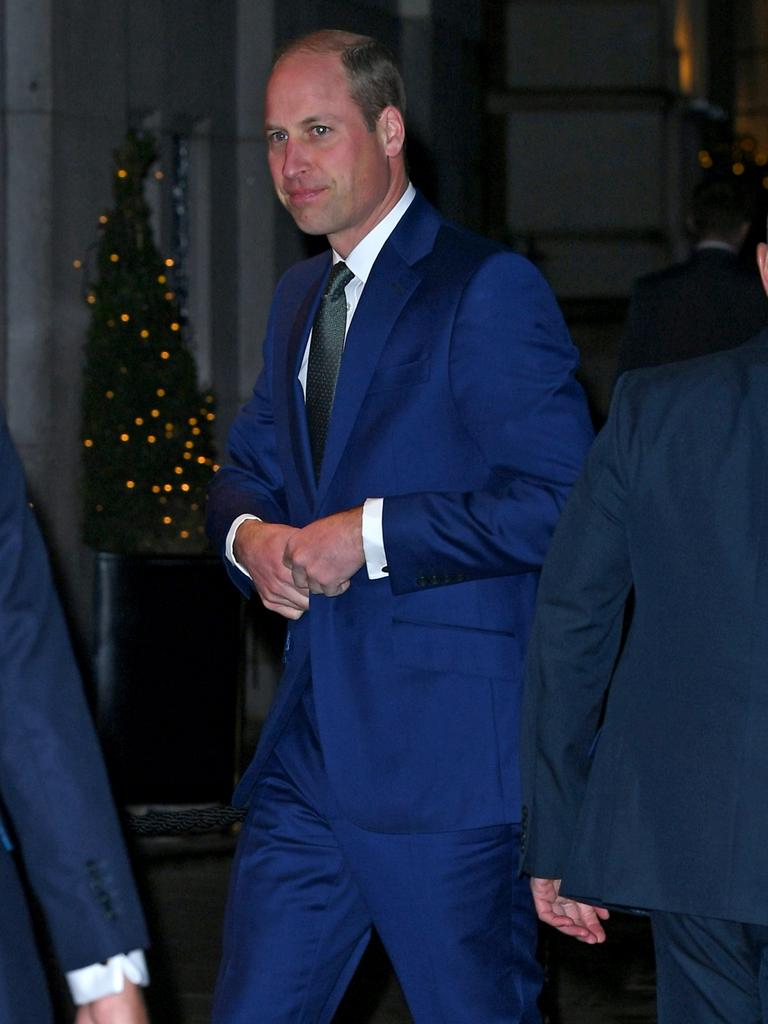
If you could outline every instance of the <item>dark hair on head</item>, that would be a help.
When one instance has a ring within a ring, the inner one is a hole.
[[[753,215],[753,201],[749,191],[742,183],[727,177],[712,177],[702,180],[694,190],[691,211],[692,225],[697,238],[716,238],[729,241],[738,237],[745,224],[749,223]]]
[[[273,64],[273,69],[284,57],[303,52],[321,54],[338,54],[347,75],[351,98],[360,108],[368,131],[374,131],[379,115],[386,106],[396,107],[404,116],[406,107],[405,87],[395,60],[388,48],[371,37],[340,30],[327,29],[311,33],[290,42],[278,51]]]

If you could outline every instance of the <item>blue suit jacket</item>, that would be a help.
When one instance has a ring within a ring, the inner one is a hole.
[[[765,794],[768,783],[768,420],[768,331],[751,343],[683,363],[625,374],[619,381],[608,423],[595,443],[558,526],[542,577],[536,621],[530,647],[523,767],[528,820],[524,869],[544,877],[563,877],[563,891],[586,900],[768,924],[768,889],[764,880],[768,830]],[[617,664],[625,601],[634,586],[633,621]]]
[[[384,497],[383,527],[389,579],[371,581],[363,567],[341,598],[311,597],[310,611],[290,627],[284,675],[254,760],[235,797],[244,802],[311,674],[322,747],[331,784],[342,811],[363,828],[392,832],[435,831],[519,820],[517,759],[521,668],[539,570],[564,497],[575,477],[592,434],[583,395],[573,376],[577,358],[550,290],[532,265],[507,250],[447,223],[418,194],[375,262],[348,332],[320,481],[313,481],[303,398],[296,374],[331,262],[325,253],[288,271],[276,290],[266,337],[263,375],[230,432],[231,462],[217,474],[210,493],[210,532],[220,550],[232,521],[241,513],[300,526],[373,497]],[[231,568],[233,580],[247,593],[248,578]]]
[[[147,944],[146,932],[110,796],[102,762],[39,531],[27,502],[22,469],[4,423],[0,421],[0,726],[0,928],[0,1020],[13,1024],[41,1024],[50,1018],[46,995],[15,860],[19,853],[42,911],[62,970],[73,970]]]

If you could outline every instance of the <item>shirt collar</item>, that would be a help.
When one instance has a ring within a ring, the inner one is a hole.
[[[415,197],[416,192],[414,186],[410,182],[399,200],[383,219],[356,245],[344,262],[356,277],[365,284],[375,261],[387,240]],[[332,249],[333,264],[339,262],[342,258]]]

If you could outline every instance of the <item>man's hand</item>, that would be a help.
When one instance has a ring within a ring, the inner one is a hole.
[[[248,572],[265,607],[291,620],[299,619],[309,606],[308,588],[295,585],[290,569],[284,563],[283,558],[289,538],[300,531],[287,525],[266,523],[258,520],[246,520],[238,527],[233,546],[233,553],[236,559]]]
[[[75,1020],[75,1024],[148,1024],[148,1018],[139,986],[135,985],[126,979],[124,988],[122,992],[100,998],[79,1007]]]
[[[284,565],[291,571],[294,586],[299,590],[332,597],[341,595],[348,589],[351,576],[363,566],[365,561],[362,538],[362,505],[316,521],[296,532],[288,539],[283,556]]]
[[[561,879],[534,878],[531,881],[531,889],[537,914],[540,920],[565,934],[588,944],[603,943],[607,937],[600,921],[609,919],[608,910],[564,898],[559,895]]]

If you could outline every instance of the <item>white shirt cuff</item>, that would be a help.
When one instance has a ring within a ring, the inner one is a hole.
[[[364,501],[362,519],[362,533],[363,547],[368,576],[371,580],[385,578],[388,574],[388,570],[383,535],[383,498],[369,498]]]
[[[258,517],[251,514],[242,514],[236,518],[229,530],[226,538],[225,547],[226,556],[229,562],[250,578],[250,574],[236,559],[233,552],[233,548],[236,534],[239,527],[242,523],[248,520],[253,520],[260,521]]]
[[[149,975],[143,951],[139,949],[125,954],[119,954],[110,958],[104,963],[98,963],[68,972],[66,976],[73,1001],[77,1006],[92,1002],[97,999],[122,992],[126,979],[138,985],[145,986],[149,983]]]

